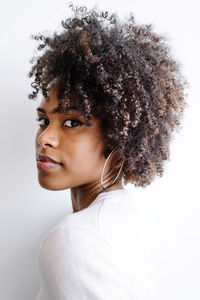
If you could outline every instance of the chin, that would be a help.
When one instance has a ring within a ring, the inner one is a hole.
[[[43,180],[39,178],[38,179],[39,184],[42,188],[53,191],[58,191],[67,189],[70,187],[62,187],[57,184],[56,184],[55,180],[52,184],[49,180],[47,181],[48,180]]]

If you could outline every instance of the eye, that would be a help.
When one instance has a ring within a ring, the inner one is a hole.
[[[71,127],[69,128],[77,127],[83,124],[84,123],[80,121],[75,119],[69,119],[65,120],[64,124],[68,124],[68,125],[64,127]],[[45,118],[36,118],[36,120],[39,124],[39,126],[48,126],[49,120]],[[71,122],[71,126],[70,124]]]
[[[45,124],[45,121],[49,122],[48,119],[42,118],[36,118],[36,121],[39,123],[39,122],[44,120],[44,124],[39,124],[39,127],[40,126],[44,126],[49,124]]]
[[[76,126],[66,126],[69,127],[75,127],[79,126],[83,124],[81,121],[74,119],[68,119],[63,123],[66,124],[68,122],[69,125],[71,121],[71,124],[74,124]]]

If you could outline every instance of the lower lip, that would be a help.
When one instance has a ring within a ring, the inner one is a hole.
[[[38,169],[44,170],[48,170],[54,168],[60,167],[62,165],[60,164],[48,161],[37,161],[37,165]]]

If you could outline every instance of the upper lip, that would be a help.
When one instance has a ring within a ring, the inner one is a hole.
[[[48,161],[53,162],[58,164],[62,164],[52,158],[51,157],[39,154],[37,158],[37,160],[44,161]]]

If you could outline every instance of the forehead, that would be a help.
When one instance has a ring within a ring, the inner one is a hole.
[[[50,108],[48,109],[52,109],[58,106],[59,102],[58,98],[57,97],[57,90],[53,89],[55,90],[51,90],[48,94],[49,98],[49,100],[46,100],[46,98],[43,98],[41,102],[41,105]]]
[[[48,93],[49,99],[43,98],[40,104],[40,108],[43,108],[47,114],[53,114],[57,113],[57,109],[59,104],[59,101],[57,97],[57,89],[53,89]],[[66,101],[66,106],[65,104],[66,112],[67,112],[70,110],[75,110],[78,112],[79,112],[77,107],[74,105],[73,100],[74,96],[73,95],[69,93],[68,96],[68,101]]]

